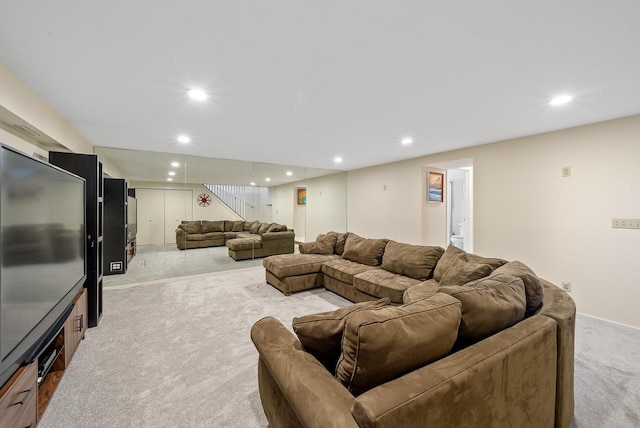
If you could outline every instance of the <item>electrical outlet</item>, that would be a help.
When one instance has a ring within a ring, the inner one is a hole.
[[[614,218],[613,220],[612,218],[612,228],[631,229],[640,229],[640,219],[618,219]]]
[[[563,290],[567,292],[571,292],[571,283],[568,281],[562,281],[561,284]]]
[[[562,170],[562,177],[570,177],[571,175],[571,168],[569,167],[563,167]]]

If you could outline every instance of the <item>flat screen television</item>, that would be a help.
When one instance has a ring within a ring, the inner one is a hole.
[[[127,206],[127,244],[131,242],[136,239],[137,229],[137,203],[136,198],[128,195]]]
[[[0,385],[4,384],[19,366],[34,359],[61,328],[76,296],[84,284],[86,277],[85,198],[85,179],[0,144]]]

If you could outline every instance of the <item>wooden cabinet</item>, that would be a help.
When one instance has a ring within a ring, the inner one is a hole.
[[[0,390],[0,428],[17,428],[34,427],[41,418],[74,354],[87,329],[88,299],[88,291],[83,288],[74,301],[74,305],[62,329],[53,340],[40,354],[36,360],[24,366],[20,367]],[[46,368],[45,372],[38,374],[38,369]]]
[[[84,178],[86,182],[86,222],[85,227],[86,231],[87,279],[84,285],[88,292],[88,326],[93,327],[97,326],[102,315],[103,271],[103,194],[104,189],[102,164],[97,155],[81,154],[51,151],[49,155],[49,162],[64,169]]]
[[[18,427],[22,428],[35,425],[37,416],[36,410],[37,404],[37,363],[33,363],[26,366],[20,367],[16,372],[3,387],[0,391],[0,427],[5,428],[14,427]]]

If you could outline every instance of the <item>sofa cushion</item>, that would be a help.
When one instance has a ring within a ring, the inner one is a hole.
[[[404,291],[411,287],[420,283],[422,281],[405,276],[392,273],[382,269],[373,269],[354,276],[353,282],[353,286],[357,289],[367,294],[377,297],[386,297],[395,303],[403,303],[403,297]]]
[[[269,227],[266,232],[277,232],[286,231],[288,230],[286,225],[276,224],[278,223],[272,223]]]
[[[488,264],[494,269],[496,269],[506,263],[506,260],[495,258],[487,258],[468,253],[461,249],[450,245],[446,250],[436,265],[433,276],[439,282],[446,271],[447,271],[455,259],[462,258],[466,261],[475,263]]]
[[[243,230],[250,233],[251,227],[258,221],[254,221],[250,222],[245,222],[244,227],[243,225]]]
[[[252,224],[249,231],[252,234],[258,234],[259,231],[262,224],[261,222],[257,221],[256,221],[252,223]]]
[[[267,232],[267,231],[272,224],[273,223],[261,223],[261,224],[258,230],[258,234],[261,235]]]
[[[239,238],[231,239],[226,242],[226,246],[230,249],[234,251],[257,249],[262,248],[262,241],[258,238],[259,239],[253,238]]]
[[[206,238],[205,234],[197,233],[188,233],[186,236],[186,240],[189,241],[202,241],[206,240]]]
[[[326,234],[320,234],[312,244],[305,251],[310,254],[334,254],[334,250],[337,239],[337,234],[331,232]]]
[[[371,239],[363,238],[353,233],[349,233],[345,243],[345,247],[342,256],[345,259],[371,266],[379,266],[381,258],[387,243],[387,239]]]
[[[202,233],[215,232],[224,232],[225,230],[225,222],[224,220],[216,221],[211,221],[203,220],[202,223]]]
[[[348,232],[344,233],[330,232],[331,233],[336,233],[337,237],[336,244],[335,243],[334,253],[338,255],[342,256],[343,253],[346,240],[349,234]]]
[[[377,301],[364,302],[355,304],[333,311],[314,314],[294,318],[292,326],[300,341],[306,350],[314,355],[331,373],[335,373],[337,362],[341,352],[341,341],[346,317],[351,314],[361,311],[379,308],[389,305],[389,299],[384,298]]]
[[[493,272],[496,275],[506,274],[515,276],[522,279],[525,287],[526,299],[526,312],[529,313],[536,311],[542,302],[544,293],[542,283],[535,273],[527,266],[523,263],[518,261],[512,261],[500,267]]]
[[[234,232],[241,232],[244,230],[244,226],[245,222],[243,221],[233,221],[231,230],[229,231]],[[226,222],[225,225],[226,227]]]
[[[385,247],[382,262],[382,269],[419,280],[423,281],[430,278],[434,269],[445,250],[442,247],[413,245],[389,241]]]
[[[206,241],[207,240],[217,240],[224,241],[225,237],[225,233],[223,232],[206,232],[208,233],[204,233]]]
[[[419,284],[411,287],[406,290],[403,294],[403,303],[406,304],[410,303],[426,298],[430,297],[438,292],[439,285],[438,282],[433,279],[430,279]]]
[[[200,221],[183,221],[180,226],[187,234],[198,233],[202,233],[202,230]]]
[[[354,276],[363,272],[374,269],[379,269],[376,267],[370,266],[344,259],[339,258],[337,259],[333,259],[326,262],[322,265],[322,272],[327,275],[344,283],[352,285]]]
[[[288,277],[322,272],[322,264],[327,261],[338,257],[335,255],[299,254],[283,254],[266,257],[263,261],[263,265],[266,270],[270,272],[278,278],[281,279]]]
[[[452,261],[449,267],[440,280],[439,284],[440,286],[463,285],[469,282],[488,276],[494,269],[488,264],[468,262],[461,258],[457,258]]]
[[[429,298],[402,306],[390,306],[378,309],[357,312],[347,316],[342,339],[342,351],[336,369],[336,376],[344,386],[356,396],[376,386],[396,378],[445,356],[451,349],[456,339],[461,317],[461,303],[450,296],[439,293]]]
[[[449,294],[462,302],[462,319],[459,332],[460,340],[464,342],[478,341],[516,324],[524,318],[526,304],[524,283],[521,278],[505,274],[500,274],[473,281],[462,286],[453,286],[439,287],[438,292]]]

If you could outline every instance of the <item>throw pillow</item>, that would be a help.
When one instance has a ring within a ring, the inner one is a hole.
[[[490,265],[486,264],[467,262],[461,258],[458,258],[453,260],[449,267],[440,280],[439,285],[441,286],[458,285],[463,285],[469,282],[488,276],[494,270]]]
[[[234,221],[232,227],[232,232],[241,232],[244,230],[244,226],[245,222],[243,221]]]
[[[382,262],[382,269],[405,276],[424,281],[430,278],[434,268],[445,250],[443,248],[435,246],[425,246],[405,244],[393,241],[389,241],[385,247]]]
[[[450,245],[446,250],[438,262],[433,273],[433,277],[438,281],[440,281],[445,272],[449,269],[451,263],[457,258],[461,258],[465,261],[490,265],[494,269],[495,269],[508,262],[506,260],[495,258],[487,258],[465,252],[465,251],[454,246]]]
[[[380,265],[380,260],[388,240],[384,239],[369,239],[363,238],[353,233],[350,232],[346,240],[344,251],[342,255],[343,258],[352,261],[371,266],[376,266]]]
[[[432,297],[402,306],[393,306],[367,311],[358,312],[348,316],[345,324],[342,342],[342,351],[336,370],[336,377],[352,394],[357,395],[432,362],[444,356],[450,351],[456,340],[461,314],[461,306],[459,300],[438,292]]]
[[[219,232],[224,232],[225,230],[225,222],[224,220],[218,221],[209,221],[203,220],[202,223],[202,233]]]
[[[231,232],[233,228],[234,221],[232,220],[225,220],[224,223],[224,231],[227,232]]]
[[[316,254],[329,255],[333,254],[337,238],[337,234],[329,232],[331,233],[317,235],[318,236],[315,241],[309,250],[309,254]]]
[[[275,223],[274,223],[270,225],[270,226],[267,230],[267,232],[276,232],[287,231],[287,226]]]
[[[387,297],[379,300],[359,303],[333,311],[314,314],[294,318],[292,326],[304,348],[318,359],[331,373],[335,372],[337,361],[341,351],[340,346],[345,320],[348,315],[361,311],[379,308],[389,305],[390,301]]]
[[[515,276],[522,279],[525,287],[526,299],[526,313],[529,314],[535,312],[542,303],[544,291],[542,283],[535,273],[527,266],[523,263],[518,261],[512,261],[500,267],[494,271],[494,275],[506,274]]]
[[[462,342],[474,342],[488,337],[515,324],[524,318],[526,305],[524,284],[522,279],[509,275],[502,274],[484,278],[468,283],[463,286],[453,286],[439,287],[439,293],[446,293],[458,299],[462,304],[462,320],[460,324],[459,337]]]

